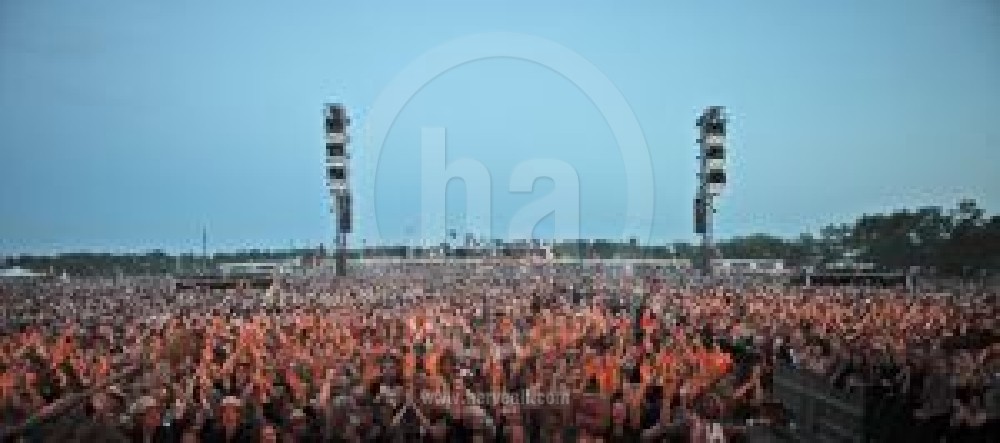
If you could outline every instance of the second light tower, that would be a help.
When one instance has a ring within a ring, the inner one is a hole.
[[[698,188],[696,192],[694,208],[695,218],[695,233],[702,236],[702,248],[700,268],[707,273],[712,273],[712,260],[715,255],[715,250],[713,238],[713,216],[715,212],[714,199],[722,193],[726,183],[725,160],[725,149],[726,125],[725,108],[720,106],[710,106],[697,118],[696,125],[701,131],[697,141],[700,147],[700,168],[698,174]]]
[[[325,109],[326,155],[327,182],[333,202],[332,211],[336,213],[336,273],[341,276],[346,275],[347,269],[347,236],[352,230],[352,197],[348,173],[349,159],[349,154],[347,150],[349,139],[347,130],[350,123],[346,108],[340,104],[328,104]]]

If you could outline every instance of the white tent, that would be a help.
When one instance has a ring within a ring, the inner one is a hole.
[[[37,273],[28,269],[17,267],[12,267],[14,268],[0,269],[0,278],[26,278],[43,277],[47,274]]]

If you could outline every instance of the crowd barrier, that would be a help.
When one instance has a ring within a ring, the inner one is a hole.
[[[120,372],[99,386],[93,387],[83,392],[77,392],[68,394],[62,398],[46,406],[42,410],[30,417],[20,424],[0,430],[0,443],[13,443],[24,442],[28,443],[58,441],[63,441],[62,435],[68,430],[75,428],[85,416],[86,402],[96,393],[106,389],[110,386],[120,384],[139,375],[142,371],[140,367],[136,366]]]
[[[796,440],[806,442],[866,442],[870,440],[867,427],[866,414],[867,407],[866,394],[863,390],[847,391],[835,388],[826,379],[800,369],[778,366],[775,370],[773,377],[773,395],[786,409],[789,414],[792,425],[791,434]]]

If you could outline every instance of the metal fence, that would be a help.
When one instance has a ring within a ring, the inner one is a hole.
[[[864,442],[869,441],[866,417],[867,403],[866,392],[862,390],[848,391],[835,388],[826,379],[803,370],[787,367],[776,367],[773,377],[773,394],[784,406],[791,415],[792,434],[798,441],[819,442]]]

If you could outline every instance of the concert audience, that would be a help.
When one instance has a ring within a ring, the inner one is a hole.
[[[1000,352],[997,323],[998,305],[995,295],[914,295],[895,290],[822,289],[740,284],[693,285],[668,275],[642,276],[552,268],[535,263],[500,264],[472,269],[437,267],[395,269],[339,280],[324,278],[286,278],[269,290],[179,291],[168,280],[82,281],[6,284],[0,287],[0,420],[7,431],[52,414],[81,414],[55,436],[41,436],[23,425],[16,432],[23,441],[124,441],[147,442],[566,441],[597,442],[638,441],[739,441],[755,426],[781,421],[770,409],[771,376],[778,365],[812,373],[836,388],[872,398],[873,434],[883,441],[987,441],[999,434]],[[62,407],[73,396],[83,396],[82,408]]]

